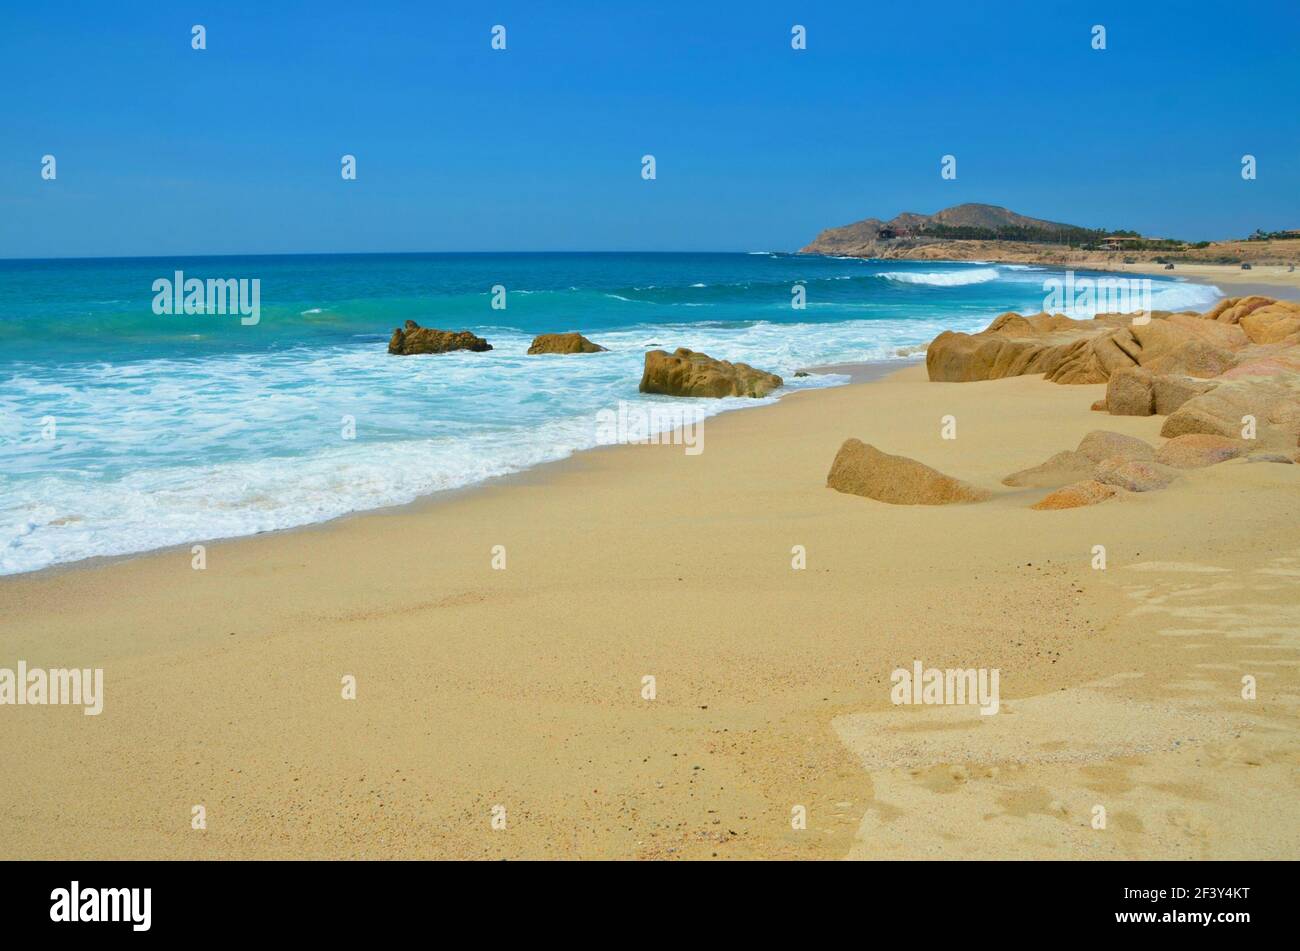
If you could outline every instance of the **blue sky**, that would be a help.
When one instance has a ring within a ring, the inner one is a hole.
[[[1197,239],[1300,226],[1300,2],[1282,2],[777,2],[331,2],[4,3],[0,20],[0,257],[421,250],[795,250],[826,226],[979,200],[1070,223]],[[344,152],[358,156],[358,180],[345,183],[338,172]],[[508,50],[490,50],[490,28],[506,25]],[[640,157],[656,155],[658,180],[641,180]],[[192,51],[190,27],[206,25],[208,50]],[[807,26],[808,50],[790,49],[790,28]],[[1258,179],[1242,181],[1241,156],[1256,155]],[[939,177],[943,154],[957,156],[957,180]],[[57,180],[40,179],[41,156],[57,157]],[[1090,48],[1092,25],[1107,27],[1107,50]]]

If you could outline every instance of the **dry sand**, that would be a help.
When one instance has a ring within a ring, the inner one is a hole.
[[[1243,296],[1255,294],[1292,300],[1300,299],[1300,269],[1290,270],[1291,265],[1254,265],[1251,270],[1242,270],[1240,265],[1177,263],[1174,271],[1166,271],[1150,262],[1106,265],[1110,269],[1158,276],[1164,278],[1185,278],[1193,282],[1215,285],[1227,296]]]
[[[105,667],[105,712],[94,718],[68,707],[0,707],[0,857],[585,857],[1050,857],[1300,858],[1297,649],[1300,645],[1300,466],[1234,461],[1190,473],[1169,489],[1066,512],[1029,510],[1047,490],[1007,490],[998,481],[1105,427],[1156,441],[1161,420],[1089,413],[1103,386],[1054,386],[1034,377],[968,384],[930,384],[915,366],[883,381],[788,396],[777,405],[708,420],[703,455],[668,446],[611,447],[471,492],[309,529],[210,544],[206,571],[191,570],[189,548],[0,580],[0,664]],[[960,507],[900,507],[832,492],[823,483],[839,444],[851,435],[995,491],[992,501]],[[929,666],[1000,668],[1002,712],[986,718],[969,708],[892,706],[890,672],[917,659]],[[939,438],[943,415],[957,416],[957,440]],[[1241,677],[1258,678],[1258,700],[1241,699]],[[357,677],[357,700],[341,699],[341,677]],[[807,830],[791,828],[792,806],[807,807]],[[807,569],[791,569],[794,545],[807,546]],[[191,829],[193,805],[206,807],[207,830]],[[642,699],[643,676],[657,677],[657,700]],[[1096,544],[1107,546],[1107,570],[1090,566]],[[494,545],[506,546],[506,570],[490,567]],[[495,804],[506,807],[506,829],[490,827]],[[1107,809],[1106,829],[1092,828],[1094,806]]]

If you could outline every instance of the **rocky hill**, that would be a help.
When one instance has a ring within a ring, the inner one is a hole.
[[[1029,217],[996,205],[969,203],[948,208],[931,215],[904,212],[886,221],[875,217],[822,231],[801,253],[877,258],[936,260],[980,260],[1084,266],[1106,266],[1129,262],[1175,261],[1230,264],[1249,262],[1259,264],[1300,264],[1300,237],[1293,238],[1294,232],[1271,236],[1266,240],[1204,241],[1193,243],[1171,239],[1143,237],[1133,232],[1113,232]]]
[[[824,230],[803,251],[808,253],[843,254],[858,256],[888,256],[884,252],[944,241],[996,240],[1068,244],[1094,242],[1104,236],[1104,232],[1022,215],[1005,208],[988,204],[968,203],[945,209],[931,215],[904,212],[887,221],[871,218],[843,226]]]

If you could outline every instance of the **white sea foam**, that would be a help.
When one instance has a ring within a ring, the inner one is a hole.
[[[94,556],[115,555],[315,523],[348,513],[400,503],[520,470],[597,445],[596,413],[621,401],[665,400],[636,392],[646,349],[683,346],[773,370],[787,378],[784,392],[843,383],[842,377],[794,377],[794,371],[808,365],[896,358],[899,350],[928,340],[944,328],[976,329],[988,321],[982,316],[957,320],[855,320],[826,323],[715,322],[643,325],[598,334],[609,352],[557,361],[525,356],[532,335],[502,329],[491,332],[494,351],[396,359],[370,343],[310,351],[220,355],[198,360],[160,360],[59,367],[54,379],[47,368],[15,371],[0,387],[0,571],[7,575]],[[32,408],[58,403],[58,439],[45,443]],[[703,401],[706,414],[772,403],[772,399]],[[344,416],[355,420],[356,440],[342,439]]]
[[[597,444],[596,412],[626,401],[660,401],[636,392],[646,349],[682,346],[779,372],[787,381],[783,392],[844,382],[835,376],[793,377],[806,366],[911,357],[944,329],[972,331],[985,327],[994,313],[983,307],[953,311],[912,305],[899,317],[894,304],[864,294],[862,302],[809,300],[807,321],[793,324],[759,320],[649,323],[612,330],[585,329],[610,352],[553,360],[525,356],[533,334],[506,327],[473,327],[493,342],[494,351],[396,359],[386,355],[381,334],[339,346],[97,364],[7,364],[0,380],[0,573],[15,573],[98,555],[115,555],[307,524],[474,483],[552,460]],[[1159,309],[1203,309],[1222,296],[1215,287],[1153,279],[1153,306]],[[994,267],[888,273],[895,282],[954,286],[999,276]],[[1001,275],[1016,304],[1038,297],[1043,275],[1022,272]],[[706,401],[707,414],[762,404],[770,399]],[[43,441],[40,419],[57,406],[58,439]],[[630,319],[661,319],[666,310],[629,308]],[[356,440],[342,439],[345,416],[355,421]],[[680,310],[683,319],[702,311]]]
[[[971,268],[961,270],[938,272],[882,272],[879,277],[900,283],[936,286],[960,286],[983,283],[996,280],[1000,277],[997,268]]]
[[[1183,282],[1172,282],[1151,278],[1150,309],[1156,311],[1206,311],[1225,296],[1217,286]],[[1076,275],[1075,294],[1076,300],[1069,303],[1069,315],[1077,319],[1086,319],[1108,310],[1111,296],[1098,290],[1098,281],[1119,280],[1132,287],[1132,282],[1143,280],[1140,275],[1090,274]],[[1095,289],[1090,304],[1080,295],[1084,279]],[[1043,310],[1050,291],[1044,286],[1044,304],[1023,309],[1022,314],[1034,314]],[[1132,305],[1138,307],[1145,303],[1137,291],[1133,290],[1128,297]]]

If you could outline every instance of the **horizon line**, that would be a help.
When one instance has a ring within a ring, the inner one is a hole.
[[[741,250],[654,250],[620,249],[616,250],[481,250],[463,251],[428,250],[406,251],[315,251],[259,252],[173,253],[117,255],[84,255],[21,257],[0,257],[0,263],[12,262],[116,261],[175,259],[280,257],[456,255],[499,255],[510,254],[529,255],[562,254],[584,255],[599,254],[619,255],[630,254],[682,254],[805,255],[811,257],[833,256],[815,252],[791,251],[771,249]]]

